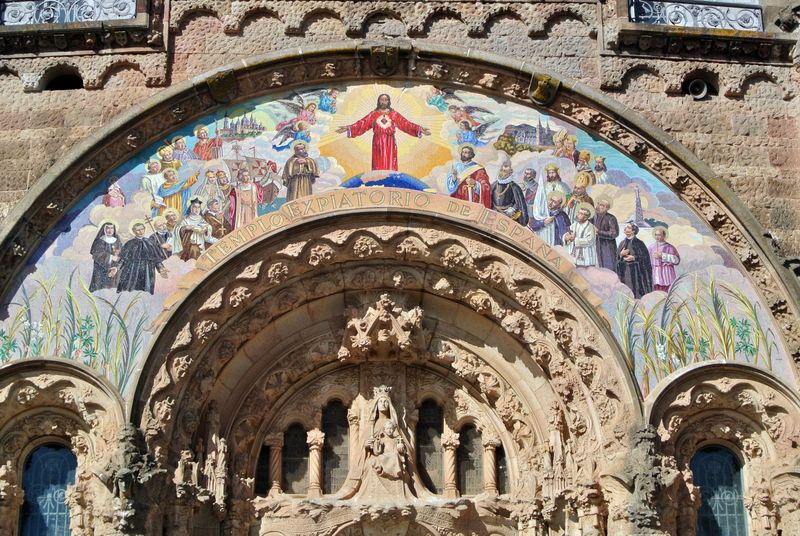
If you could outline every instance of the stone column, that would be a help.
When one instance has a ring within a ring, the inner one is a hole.
[[[349,438],[348,461],[348,479],[358,463],[359,454],[363,446],[359,444],[360,440],[360,412],[351,405],[347,415],[349,426]]]
[[[309,458],[309,483],[307,493],[308,497],[322,497],[322,450],[324,442],[324,433],[318,429],[313,429],[307,433],[307,441],[310,453]]]
[[[457,485],[457,469],[456,450],[460,443],[459,434],[449,429],[445,429],[442,435],[441,442],[444,452],[444,497],[449,498],[458,498],[460,495]]]
[[[496,457],[496,450],[501,444],[500,440],[490,434],[484,434],[483,441],[484,452],[483,461],[483,470],[484,492],[490,495],[498,495],[497,480]]]
[[[22,488],[19,484],[16,469],[9,459],[5,464],[0,465],[0,534],[17,534],[17,526],[19,518],[19,509],[23,502],[23,497],[24,493]]]
[[[275,433],[267,436],[264,441],[264,445],[269,447],[269,472],[271,485],[267,495],[274,496],[282,493],[282,458],[283,434],[279,433]]]

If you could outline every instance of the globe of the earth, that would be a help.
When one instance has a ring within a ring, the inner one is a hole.
[[[420,180],[406,173],[390,170],[374,170],[359,174],[345,180],[339,184],[340,188],[381,187],[386,187],[403,188],[413,190],[431,192],[435,194],[436,190]]]

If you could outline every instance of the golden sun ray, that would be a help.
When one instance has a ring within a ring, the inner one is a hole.
[[[378,84],[350,87],[340,102],[339,108],[335,116],[331,118],[328,132],[322,135],[317,145],[323,155],[334,157],[345,170],[345,178],[371,169],[372,147],[372,133],[349,139],[346,134],[335,132],[336,128],[353,124],[374,110],[379,96],[384,93],[389,95],[394,109],[409,120],[431,130],[431,135],[417,138],[398,131],[396,137],[398,150],[399,170],[417,177],[426,176],[432,167],[438,166],[452,158],[453,145],[441,136],[443,127],[449,119],[446,115],[434,112],[423,98],[405,88]]]

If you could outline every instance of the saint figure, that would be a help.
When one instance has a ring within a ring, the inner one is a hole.
[[[109,222],[102,224],[91,246],[90,253],[93,259],[93,269],[91,281],[89,287],[90,292],[105,288],[115,288],[117,284],[116,277],[116,271],[120,258],[120,252],[122,245],[117,233],[116,224]]]
[[[527,204],[521,188],[513,179],[513,169],[509,160],[505,160],[501,166],[498,176],[498,180],[492,185],[491,190],[492,208],[495,210],[504,214],[522,225],[528,225],[528,215]]]
[[[594,171],[598,184],[604,184],[608,182],[608,171],[605,162],[605,157],[599,156],[595,156],[595,162]]]
[[[219,136],[211,139],[210,140],[207,127],[199,126],[194,129],[194,131],[197,141],[193,149],[193,151],[197,157],[202,160],[210,160],[218,157],[222,146],[222,140]]]
[[[146,164],[146,173],[143,178],[141,188],[151,196],[151,202],[152,216],[155,217],[164,209],[163,199],[159,194],[159,189],[164,182],[164,178],[161,172],[161,163],[157,160],[149,160]]]
[[[549,196],[550,193],[557,191],[561,193],[563,197],[563,202],[567,203],[571,193],[569,186],[560,178],[560,170],[558,166],[552,163],[545,166],[544,171],[545,171],[546,181],[544,188],[545,196]]]
[[[389,396],[390,387],[381,386],[374,389],[374,399],[367,404],[366,411],[362,416],[360,428],[362,449],[359,454],[357,464],[351,469],[347,482],[339,493],[339,498],[345,499],[367,497],[374,499],[404,499],[418,496],[415,489],[421,489],[421,483],[412,473],[412,451],[408,435],[398,418]]]
[[[617,238],[619,234],[619,228],[617,218],[608,211],[611,207],[611,200],[606,196],[601,196],[597,201],[596,212],[593,223],[595,227],[597,238],[597,243],[596,241],[598,265],[599,267],[615,271],[616,265]]]
[[[563,237],[569,228],[570,224],[569,218],[562,208],[563,204],[563,197],[560,192],[556,191],[549,194],[546,209],[542,210],[541,201],[537,201],[534,212],[531,217],[529,223],[529,227],[539,235],[544,241],[550,245],[563,245]],[[540,196],[544,200],[544,193]],[[540,184],[540,190],[545,190],[543,189]],[[539,192],[536,197],[540,197]]]
[[[482,204],[487,208],[492,208],[491,189],[488,175],[483,166],[474,162],[475,152],[471,146],[465,145],[461,149],[459,162],[452,166],[446,182],[448,191],[452,197],[476,203]]]
[[[107,192],[102,199],[103,204],[108,207],[124,207],[126,203],[126,198],[124,193],[119,186],[117,177],[112,177]]]
[[[587,203],[582,203],[578,208],[576,212],[576,220],[571,224],[568,232],[564,234],[563,239],[569,253],[575,260],[575,265],[578,267],[596,266],[597,262],[596,255],[596,237],[594,225],[589,221],[593,214],[593,209],[591,205]]]
[[[426,128],[411,122],[391,107],[391,97],[387,94],[382,94],[378,97],[376,109],[365,116],[354,124],[337,128],[338,133],[347,133],[348,137],[360,136],[369,130],[373,130],[372,155],[372,170],[398,170],[397,146],[395,134],[398,129],[412,136],[419,137],[430,134],[430,130]]]
[[[307,146],[305,142],[299,141],[294,143],[293,148],[294,155],[288,159],[284,167],[282,179],[283,183],[287,190],[286,197],[286,202],[291,201],[300,197],[308,196],[313,194],[312,187],[319,175],[319,170],[316,161],[308,156]]]
[[[262,184],[253,181],[248,170],[241,173],[239,184],[230,191],[230,201],[231,221],[235,229],[241,228],[257,218],[257,213],[258,205],[263,202],[264,194]]]
[[[172,139],[173,157],[178,162],[184,163],[190,160],[197,160],[198,157],[193,150],[187,148],[184,136],[178,136]]]
[[[117,288],[117,292],[130,291],[146,291],[153,295],[155,284],[155,272],[158,271],[162,278],[166,278],[168,273],[162,262],[162,256],[151,241],[145,238],[145,224],[136,221],[131,227],[131,231],[134,237],[124,244],[121,249],[118,268],[111,268],[112,278],[119,270],[119,276]]]
[[[161,197],[163,205],[159,209],[159,214],[163,213],[164,208],[171,208],[179,213],[183,211],[188,201],[189,192],[189,188],[197,182],[197,176],[193,175],[185,179],[179,179],[176,171],[170,168],[163,171],[164,181],[158,189],[158,196]]]
[[[654,290],[658,290],[668,292],[670,287],[676,278],[675,266],[680,263],[680,256],[676,248],[671,244],[666,242],[667,230],[663,227],[656,227],[653,232],[653,236],[657,242],[649,246],[649,251],[653,269],[653,282]]]
[[[211,227],[211,236],[218,240],[221,238],[231,230],[228,222],[222,209],[220,200],[216,198],[213,198],[208,201],[206,210],[202,213],[205,220]]]
[[[617,261],[616,270],[621,282],[631,289],[636,300],[652,291],[652,269],[649,251],[643,242],[636,236],[640,228],[632,222],[627,224],[624,229],[625,238],[620,243],[617,250]]]
[[[168,228],[166,217],[159,216],[153,219],[153,225],[154,231],[152,235],[150,235],[149,239],[157,249],[163,261],[171,256],[174,248],[174,237],[172,232]]]
[[[593,183],[593,177],[589,175],[592,172],[579,172],[575,178],[575,186],[569,199],[566,206],[567,214],[571,221],[575,221],[578,208],[581,204],[586,203],[594,207],[594,202],[591,196],[590,197],[586,190],[589,185]]]
[[[186,261],[199,258],[205,251],[206,243],[213,243],[217,240],[211,235],[212,231],[211,227],[201,215],[202,203],[200,199],[195,197],[191,200],[183,218],[176,229],[176,241],[175,254],[180,254],[180,259]]]

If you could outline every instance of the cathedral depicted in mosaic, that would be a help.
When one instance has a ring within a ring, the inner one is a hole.
[[[799,68],[800,4],[777,0],[667,2],[663,0],[417,2],[194,0],[116,2],[12,0],[0,7],[0,530],[0,536],[125,535],[232,536],[747,536],[800,534],[800,245]]]

